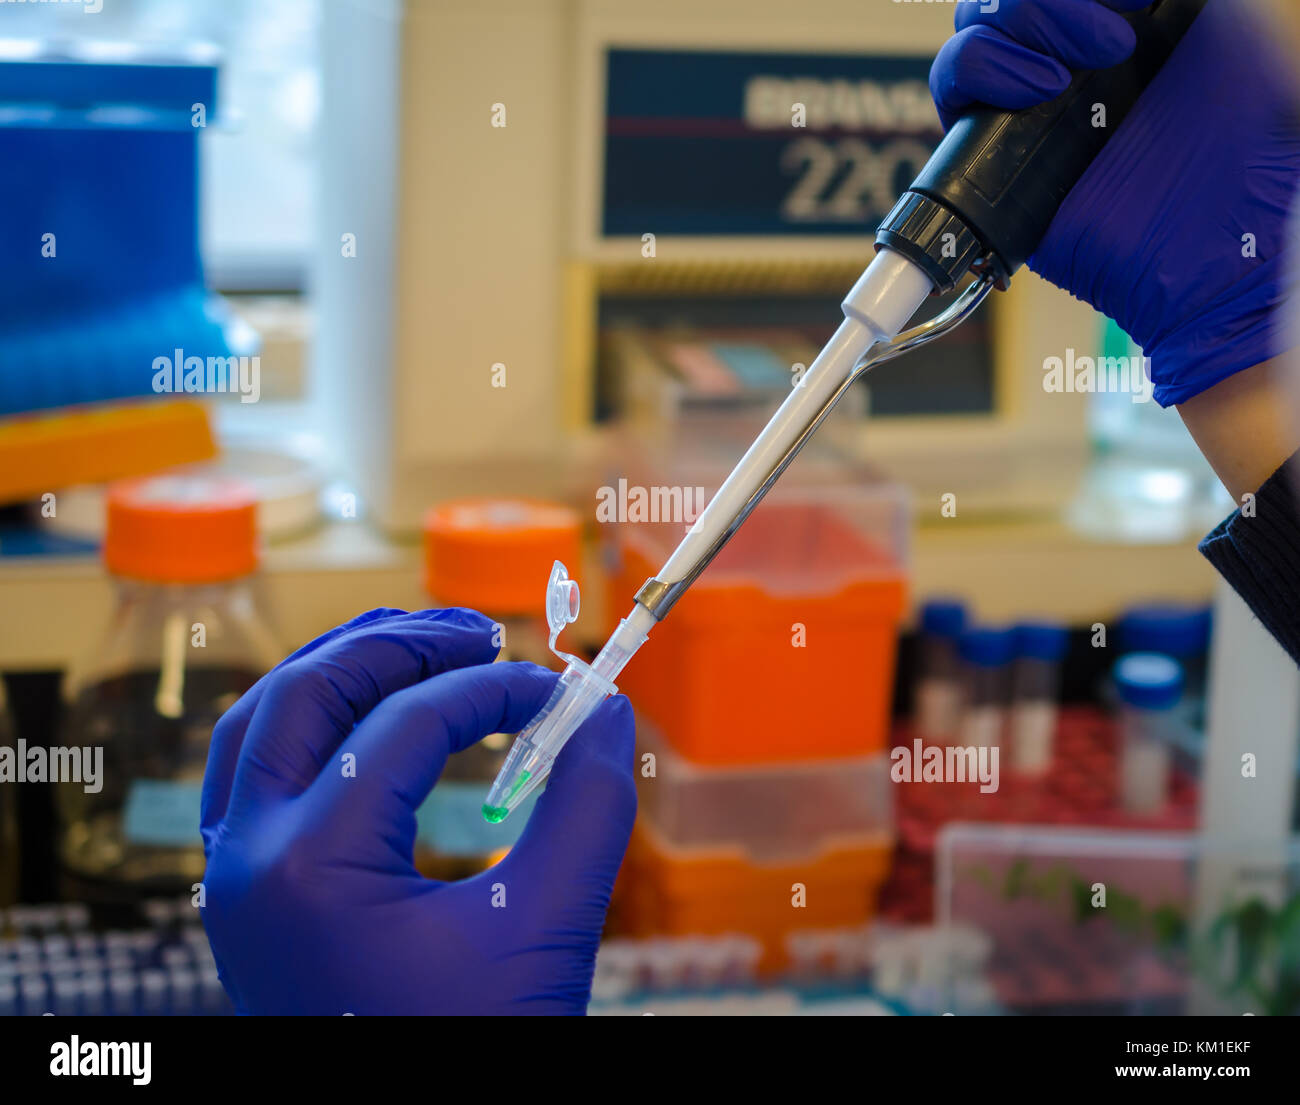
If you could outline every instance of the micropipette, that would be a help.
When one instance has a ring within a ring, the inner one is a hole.
[[[870,368],[943,336],[971,315],[994,287],[1001,291],[1042,241],[1061,204],[1167,60],[1208,0],[1157,0],[1146,9],[1126,16],[1136,32],[1137,46],[1129,60],[1114,68],[1079,73],[1059,98],[1013,113],[978,106],[955,122],[929,162],[876,231],[877,254],[843,302],[843,322],[656,575],[638,590],[633,607],[590,665],[555,648],[556,635],[577,615],[577,588],[557,562],[548,585],[546,601],[552,651],[568,663],[548,703],[519,734],[482,808],[485,819],[500,822],[541,784],[566,741],[604,698],[617,691],[614,681],[637,650],[748,517],[852,384]],[[943,314],[904,333],[902,329],[928,296],[952,291],[967,271],[975,276]],[[1097,104],[1107,107],[1107,126],[1095,125]]]

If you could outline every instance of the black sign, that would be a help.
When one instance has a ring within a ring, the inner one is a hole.
[[[931,154],[943,134],[927,86],[930,58],[919,57],[611,49],[608,53],[603,224],[605,235],[794,235],[871,233]]]

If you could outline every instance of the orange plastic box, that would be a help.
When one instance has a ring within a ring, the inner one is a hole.
[[[863,757],[811,760],[775,764],[697,765],[676,754],[652,725],[638,718],[637,743],[639,816],[675,851],[710,852],[719,848],[740,849],[748,860],[764,866],[815,855],[830,839],[887,836],[893,829],[893,789],[889,756],[879,753]]]
[[[742,933],[753,936],[764,948],[759,968],[764,974],[781,970],[786,964],[786,936],[795,930],[862,926],[874,918],[878,891],[888,875],[892,843],[887,833],[832,840],[806,858],[762,866],[751,861],[741,847],[674,850],[643,817],[637,825],[616,889],[616,915],[622,930],[633,936]]]
[[[906,525],[906,501],[897,489],[888,484],[878,489],[798,488],[792,496],[765,500],[670,613],[621,676],[619,686],[680,754],[698,764],[766,763],[866,755],[886,748],[899,628],[907,600],[902,540]],[[644,581],[656,573],[685,530],[679,523],[631,522],[609,527],[615,555],[609,609],[621,613]]]

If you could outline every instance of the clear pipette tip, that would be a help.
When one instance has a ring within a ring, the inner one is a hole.
[[[559,632],[577,617],[581,600],[576,582],[569,579],[565,566],[556,560],[546,587],[546,610],[552,652],[568,663],[548,702],[517,736],[482,806],[482,817],[491,824],[501,822],[544,782],[564,745],[603,700],[618,691],[613,681],[643,642],[655,619],[639,606],[618,627],[591,665],[556,648]]]

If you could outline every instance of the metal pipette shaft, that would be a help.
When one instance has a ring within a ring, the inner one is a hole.
[[[661,620],[734,534],[830,412],[859,373],[860,361],[871,347],[895,336],[934,288],[929,276],[902,256],[887,249],[879,253],[842,304],[846,318],[713,498],[657,575],[646,582],[636,595],[637,603]]]
[[[862,359],[872,347],[895,336],[932,289],[931,277],[898,254],[882,249],[844,302],[845,320],[730,475],[656,577],[644,584],[632,609],[589,667],[573,656],[548,702],[517,738],[483,805],[483,816],[494,823],[503,819],[541,785],[566,741],[615,688],[614,681],[654,627],[747,518],[863,368]],[[558,624],[552,623],[552,649]]]

